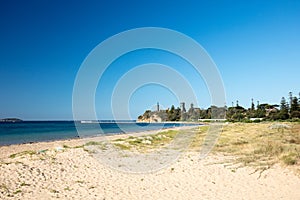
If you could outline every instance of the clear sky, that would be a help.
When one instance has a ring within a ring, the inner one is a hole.
[[[74,81],[78,70],[88,53],[102,41],[118,33],[129,29],[141,27],[163,27],[176,30],[190,36],[203,46],[210,55],[216,64],[222,77],[226,91],[227,105],[239,100],[241,106],[250,107],[251,97],[256,101],[272,103],[279,103],[282,96],[287,96],[290,90],[297,96],[300,89],[300,1],[291,1],[287,0],[277,1],[165,1],[159,0],[145,1],[141,0],[133,1],[114,0],[106,1],[64,1],[48,0],[22,1],[0,1],[0,118],[17,117],[29,120],[60,119],[72,119],[72,93]],[[110,99],[112,87],[124,72],[138,65],[150,62],[165,63],[176,69],[185,62],[165,52],[161,52],[153,50],[131,52],[117,60],[108,70],[105,84],[98,87],[96,95],[96,107],[99,118],[111,118],[110,109]],[[147,85],[134,92],[129,103],[131,115],[134,119],[145,110],[151,108],[159,101],[165,107],[179,103],[174,95],[168,89],[158,85]],[[186,76],[193,87],[198,84],[197,89],[199,101],[197,106],[204,108],[210,105],[210,99],[204,83],[195,76],[192,70],[184,67]]]

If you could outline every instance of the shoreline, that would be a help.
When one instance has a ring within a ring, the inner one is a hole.
[[[17,153],[18,149],[22,149],[22,151],[26,151],[30,150],[37,151],[41,150],[41,148],[45,149],[46,148],[51,148],[62,147],[63,145],[72,146],[70,147],[78,146],[82,145],[92,140],[93,141],[97,141],[97,142],[101,141],[112,140],[130,137],[131,136],[137,137],[147,135],[155,134],[159,132],[167,131],[172,130],[181,130],[192,129],[200,126],[204,126],[205,125],[201,125],[195,126],[197,125],[193,126],[187,126],[171,127],[154,130],[149,130],[136,132],[112,134],[102,135],[98,135],[87,137],[82,137],[66,139],[58,140],[45,141],[41,141],[25,143],[18,144],[4,145],[0,146],[0,159],[3,158],[3,155],[8,153],[12,154]]]
[[[115,124],[125,125],[128,124],[148,124],[147,126],[162,124],[162,125],[166,126],[159,129],[154,127],[153,128],[145,129],[143,131],[143,128],[135,130],[123,131],[122,126],[120,126],[119,130],[116,131],[106,132],[104,128],[104,133],[97,133],[97,130],[95,130],[95,134],[88,134],[88,136],[84,136],[82,137],[79,133],[78,135],[78,131],[76,123],[80,123],[81,122],[79,121],[77,122],[73,121],[72,122],[74,122],[74,129],[71,134],[67,136],[67,135],[62,134],[61,136],[58,135],[53,138],[52,137],[46,138],[43,136],[44,139],[28,139],[26,135],[22,134],[19,134],[23,132],[16,133],[23,139],[20,139],[16,141],[12,140],[11,143],[9,139],[4,139],[5,142],[1,143],[0,142],[0,147],[5,146],[17,145],[24,144],[32,144],[40,142],[50,142],[64,140],[69,140],[87,138],[92,137],[90,138],[101,136],[118,135],[125,134],[129,133],[142,132],[146,130],[159,130],[176,127],[182,127],[186,126],[191,127],[204,125],[204,123],[179,122],[165,122],[159,123],[137,122],[93,122],[81,123],[82,124],[103,124],[103,125],[112,123]],[[35,123],[52,122],[54,123],[58,121],[23,121],[19,123],[30,123],[34,122]],[[18,123],[6,122],[2,124],[19,124]],[[63,123],[64,122],[71,122],[72,121],[60,121]],[[68,132],[71,130],[66,130],[62,132]],[[47,133],[41,132],[44,136]],[[4,131],[4,137],[6,137],[5,132],[5,128]],[[26,134],[30,135],[30,132],[26,133]],[[37,134],[35,138],[39,138]],[[171,124],[175,124],[172,127]],[[0,135],[0,140],[1,138],[1,133]],[[9,134],[6,135],[9,137]],[[1,132],[1,128],[0,126],[0,130]],[[56,133],[55,131],[54,129],[54,133]],[[36,131],[38,130],[33,130]],[[50,134],[51,136],[51,131]]]

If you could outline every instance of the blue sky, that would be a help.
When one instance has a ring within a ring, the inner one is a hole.
[[[226,91],[228,105],[238,100],[242,106],[249,107],[252,97],[256,101],[272,103],[279,103],[282,96],[287,96],[290,90],[296,95],[300,90],[300,1],[167,1],[55,1],[13,1],[1,1],[0,10],[0,118],[9,117],[17,117],[29,120],[58,119],[72,119],[72,93],[74,81],[81,64],[88,54],[101,42],[109,37],[126,30],[141,27],[164,27],[184,33],[194,39],[204,47],[216,64],[222,77]],[[165,52],[146,50],[129,53],[114,62],[107,72],[106,82],[98,87],[96,95],[96,107],[99,118],[111,118],[110,107],[111,88],[123,73],[139,64],[150,62],[165,63],[178,70],[185,62]],[[156,85],[147,85],[134,92],[129,103],[132,118],[136,117],[146,109],[151,108],[158,100],[165,107],[179,103],[174,95],[166,88]],[[200,107],[207,107],[210,103],[209,95],[201,78],[195,76],[194,72],[187,65],[182,72],[197,91]]]

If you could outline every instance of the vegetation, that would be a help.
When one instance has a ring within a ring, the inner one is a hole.
[[[232,102],[232,107],[220,107],[212,106],[206,109],[193,108],[193,104],[191,104],[191,108],[186,112],[172,105],[171,108],[164,111],[152,111],[148,110],[142,115],[138,117],[139,120],[150,121],[152,116],[156,115],[161,118],[161,121],[196,121],[199,119],[226,119],[231,122],[251,122],[270,121],[281,120],[300,121],[300,97],[292,96],[291,91],[289,94],[289,104],[284,96],[281,98],[280,105],[274,104],[273,105],[266,103],[260,104],[258,100],[256,108],[252,98],[251,107],[247,109],[239,105],[237,100],[235,107]]]
[[[236,167],[247,166],[251,166],[256,168],[259,170],[263,170],[267,169],[276,163],[292,166],[300,173],[300,123],[285,122],[280,124],[275,124],[270,122],[268,123],[253,124],[243,123],[235,123],[224,125],[222,133],[218,141],[213,150],[214,153],[222,153],[229,156],[234,156],[232,160],[228,160],[228,164]],[[191,146],[193,150],[197,151],[201,149],[201,145],[208,129],[201,128]]]
[[[167,116],[167,121],[180,121],[181,117],[181,110],[182,109],[178,108],[175,109],[174,105],[172,105],[170,110],[168,109],[166,110]]]
[[[94,141],[90,141],[88,142],[83,146],[90,146],[97,145],[101,145],[104,143]]]
[[[31,155],[33,155],[37,153],[35,151],[27,150],[29,151],[25,151],[13,154],[10,155],[9,158],[14,158],[18,156]]]
[[[262,171],[266,170],[276,163],[280,163],[283,165],[287,165],[293,167],[300,174],[300,123],[285,122],[279,123],[268,122],[266,123],[236,123],[224,124],[222,133],[219,138],[212,152],[213,153],[221,153],[228,156],[228,159],[224,161],[228,166],[232,166],[235,170],[240,167],[249,166]],[[112,144],[123,150],[146,152],[159,148],[161,148],[170,143],[176,138],[184,139],[185,131],[165,131],[152,135],[148,135],[141,137],[129,137],[112,141]],[[203,145],[204,140],[208,132],[209,126],[200,126],[197,130],[195,135],[189,146],[189,151],[200,151]]]
[[[234,106],[228,108],[226,117],[230,121],[237,122],[235,121],[250,122],[250,119],[255,120],[255,118],[259,121],[263,120],[267,121],[282,120],[289,120],[296,121],[300,119],[300,97],[299,100],[296,96],[294,97],[293,98],[292,93],[289,93],[290,97],[290,103],[288,103],[284,97],[281,98],[280,105],[272,105],[265,103],[266,104],[261,104],[257,103],[257,107],[256,110],[252,99],[252,101],[251,108],[246,109],[238,105],[234,107]]]
[[[167,131],[163,131],[153,135],[148,135],[140,137],[135,137],[131,136],[127,138],[121,139],[117,139],[112,141],[112,144],[116,147],[122,150],[134,150],[145,151],[153,149],[162,147],[170,143],[176,136],[180,132],[177,130],[171,130]]]
[[[145,122],[151,121],[151,116],[157,115],[156,116],[162,119],[162,121],[180,121],[182,116],[182,113],[180,108],[175,108],[175,107],[173,104],[170,109],[165,110],[157,111],[146,110],[142,116],[141,114],[138,118],[138,120],[143,121],[147,121]]]
[[[222,132],[215,146],[212,151],[212,153],[221,153],[227,157],[222,162],[231,167],[234,171],[238,168],[248,166],[253,167],[257,170],[263,171],[270,168],[274,164],[279,163],[283,165],[289,166],[300,173],[300,123],[284,122],[279,123],[267,122],[262,123],[236,123],[224,124]],[[171,130],[157,133],[157,134],[134,137],[132,136],[114,140],[110,143],[117,148],[124,151],[136,151],[144,153],[165,147],[176,139],[184,142],[185,138],[188,133],[187,130],[180,131],[178,130]],[[192,130],[195,134],[187,150],[190,151],[201,151],[203,144],[208,132],[209,126],[203,126]]]

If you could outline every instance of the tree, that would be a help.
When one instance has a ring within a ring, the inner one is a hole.
[[[178,107],[176,108],[174,113],[175,117],[174,121],[180,121],[181,117],[181,109]]]
[[[253,97],[251,100],[252,101],[251,105],[251,109],[252,111],[255,110],[255,106],[253,101]]]
[[[208,109],[201,109],[199,114],[199,118],[202,119],[210,119],[210,114]]]
[[[176,110],[174,105],[172,105],[170,110],[168,111],[167,115],[168,121],[179,121],[181,117],[181,110],[180,108],[176,108]]]
[[[246,109],[245,109],[241,106],[238,106],[234,107],[229,107],[227,112],[226,114],[226,118],[231,121],[240,121],[244,119],[246,115]]]
[[[281,111],[285,111],[288,110],[288,106],[286,101],[284,97],[282,97],[280,104],[280,109]]]
[[[293,97],[292,100],[290,110],[291,114],[293,111],[298,111],[299,109],[298,98],[297,97]]]
[[[300,118],[300,111],[292,111],[291,114],[291,118]]]
[[[300,109],[298,101],[298,98],[297,97],[293,97],[292,100],[290,110],[290,117],[293,118],[300,118]]]
[[[253,117],[256,118],[265,118],[266,116],[266,108],[268,104],[264,103],[265,104],[259,104],[259,102],[258,100],[257,109],[254,113]]]
[[[278,117],[280,119],[284,120],[289,118],[288,110],[288,106],[286,101],[284,97],[282,97],[280,105],[280,111]]]
[[[272,120],[276,120],[280,119],[280,111],[276,110],[272,111],[271,111],[267,117],[267,119]]]
[[[174,112],[175,108],[173,104],[171,107],[171,109],[169,109],[167,115],[168,115],[167,119],[168,117],[168,121],[173,121],[174,116]]]
[[[226,108],[224,107],[218,107],[213,105],[210,107],[211,115],[211,119],[222,119],[226,118]]]

